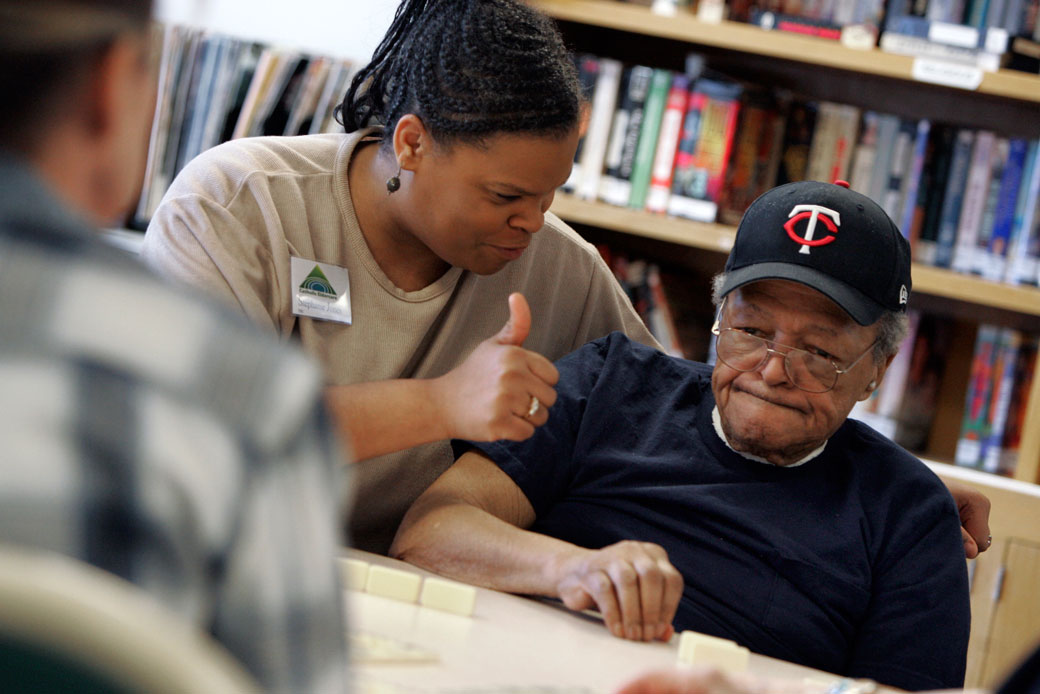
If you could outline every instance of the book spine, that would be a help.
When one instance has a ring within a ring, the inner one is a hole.
[[[809,149],[815,125],[817,107],[814,102],[795,101],[789,106],[776,181],[776,185],[805,180]]]
[[[649,212],[662,213],[666,211],[672,183],[672,177],[679,140],[682,133],[684,117],[689,99],[689,79],[684,75],[676,74],[673,78],[662,117],[657,146],[651,171],[651,178],[646,207]]]
[[[628,125],[631,119],[634,106],[630,88],[634,68],[628,67],[623,69],[619,95],[619,102],[612,119],[610,136],[604,159],[604,172],[601,178],[598,194],[599,199],[609,202],[611,198],[611,189],[619,180],[620,169]],[[624,200],[627,204],[627,194]]]
[[[991,131],[980,131],[976,137],[963,198],[961,211],[956,233],[956,243],[951,267],[956,272],[970,273],[973,266],[973,259],[989,186],[989,181],[992,170],[991,161],[996,139]]]
[[[889,160],[889,169],[879,203],[891,219],[898,219],[902,206],[902,195],[904,191],[904,179],[910,165],[913,154],[913,144],[916,132],[916,123],[909,119],[900,119]]]
[[[956,448],[955,457],[956,464],[976,468],[980,463],[982,441],[988,433],[990,395],[992,387],[992,372],[998,333],[998,327],[983,323],[978,329],[961,431]]]
[[[1036,337],[1023,337],[1016,362],[1008,415],[997,463],[997,473],[1008,476],[1013,476],[1017,461],[1022,433],[1024,429],[1029,395],[1035,373],[1038,345]]]
[[[956,129],[950,126],[933,127],[934,136],[931,143],[932,153],[927,164],[924,179],[926,183],[923,192],[922,212],[920,224],[920,232],[916,245],[911,247],[915,261],[923,264],[936,265],[938,231],[950,169],[956,135]]]
[[[1036,248],[1036,226],[1033,221],[1037,218],[1038,200],[1040,193],[1040,141],[1033,140],[1030,144],[1030,151],[1027,156],[1028,172],[1024,176],[1023,187],[1020,193],[1016,212],[1014,238],[1009,251],[1009,259],[1005,281],[1015,285],[1031,283],[1036,276],[1037,259]]]
[[[859,139],[854,150],[849,178],[850,188],[865,195],[869,192],[874,162],[876,155],[879,120],[879,113],[872,111],[867,111],[863,113]]]
[[[577,196],[587,199],[593,199],[597,197],[605,159],[611,124],[615,110],[619,91],[622,68],[620,61],[608,58],[601,58],[593,98],[581,161],[582,176],[576,187]]]
[[[726,84],[709,80],[698,80],[696,90],[708,92],[708,96],[702,104],[698,102],[700,113],[699,132],[690,168],[693,174],[688,179],[690,185],[684,195],[673,196],[669,202],[668,213],[701,221],[715,222],[722,187],[725,180],[739,113],[740,86],[735,84]]]
[[[840,40],[842,27],[829,21],[790,14],[761,11],[756,8],[751,11],[751,23],[765,30],[774,30],[833,40]]]
[[[913,232],[915,212],[919,209],[919,187],[921,183],[930,139],[931,124],[928,119],[922,119],[917,123],[915,138],[908,175],[904,181],[903,202],[903,207],[899,220],[899,228],[908,239],[914,238]]]
[[[897,116],[890,114],[880,114],[875,160],[869,187],[865,194],[874,201],[881,204],[891,170],[891,160],[896,144],[900,121]]]
[[[994,363],[993,376],[993,389],[990,406],[991,418],[990,430],[980,449],[981,466],[983,470],[993,473],[998,472],[1000,465],[1000,454],[1010,411],[1011,397],[1014,386],[1015,371],[1017,364],[1017,357],[1023,336],[1016,330],[1005,328],[1000,333],[997,355]]]
[[[970,168],[971,156],[975,135],[973,131],[962,129],[957,132],[940,215],[936,242],[937,244],[935,265],[941,267],[951,267],[954,248],[957,238],[957,231],[960,220],[965,189]]]
[[[994,225],[1002,181],[1009,154],[1009,140],[1004,138],[996,138],[990,160],[990,174],[986,190],[982,216],[980,220],[975,251],[971,259],[971,272],[980,275],[985,272],[989,262],[989,247]]]
[[[1007,158],[999,186],[993,218],[992,229],[988,242],[987,260],[982,269],[982,276],[993,281],[1001,281],[1006,273],[1006,260],[1016,215],[1017,201],[1023,178],[1023,169],[1026,164],[1025,160],[1028,148],[1028,141],[1016,138],[1009,141]]]
[[[576,57],[578,78],[583,104],[591,103],[594,93],[599,70],[599,61],[596,56],[586,54]],[[578,143],[571,172],[567,180],[561,188],[566,192],[573,193],[580,184],[583,177],[582,162],[586,135],[588,131],[589,120],[591,116],[591,109],[583,109],[582,120],[580,127],[581,134]]]
[[[621,145],[620,160],[616,170],[608,172],[607,186],[603,192],[604,200],[614,205],[627,206],[631,196],[631,177],[645,113],[645,104],[654,71],[647,66],[633,66],[631,70],[624,106],[630,108],[625,127],[624,140]]]
[[[771,109],[760,104],[746,103],[741,107],[741,113],[735,137],[732,160],[720,205],[719,215],[723,222],[736,224],[749,204],[758,194],[758,169],[769,155],[766,140],[771,138],[770,125],[775,116]]]
[[[808,180],[829,182],[828,177],[834,163],[836,142],[838,137],[837,108],[839,104],[823,101],[819,103],[816,123],[809,149],[809,156],[806,176]]]
[[[673,73],[664,69],[655,69],[647,96],[643,120],[631,176],[631,195],[627,205],[635,209],[644,209],[649,189],[653,159],[656,152],[658,136]]]

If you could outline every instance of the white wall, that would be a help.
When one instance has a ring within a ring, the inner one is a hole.
[[[157,16],[161,21],[201,27],[239,37],[319,54],[367,62],[390,23],[398,4],[397,0],[157,0]]]

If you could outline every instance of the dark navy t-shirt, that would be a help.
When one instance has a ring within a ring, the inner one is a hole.
[[[957,687],[963,683],[969,624],[967,578],[957,510],[945,486],[924,464],[862,423],[850,419],[840,427],[821,454],[804,465],[784,468],[749,460],[728,449],[710,423],[714,405],[708,365],[672,358],[613,333],[559,360],[559,397],[546,424],[527,441],[473,444],[491,458],[518,484],[538,516],[531,529],[584,547],[600,548],[625,539],[659,543],[685,579],[685,589],[673,625],[735,640],[753,651],[844,675],[870,678],[905,689]]]

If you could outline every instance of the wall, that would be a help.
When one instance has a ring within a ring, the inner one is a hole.
[[[300,49],[319,54],[367,62],[390,23],[398,4],[397,0],[284,0],[277,2],[251,2],[247,0],[156,0],[156,14],[161,21],[209,28],[214,31],[294,49]]]

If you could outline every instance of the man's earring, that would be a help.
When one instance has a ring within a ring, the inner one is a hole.
[[[399,190],[401,184],[400,179],[401,167],[399,162],[397,173],[386,180],[386,187],[389,195]]]

